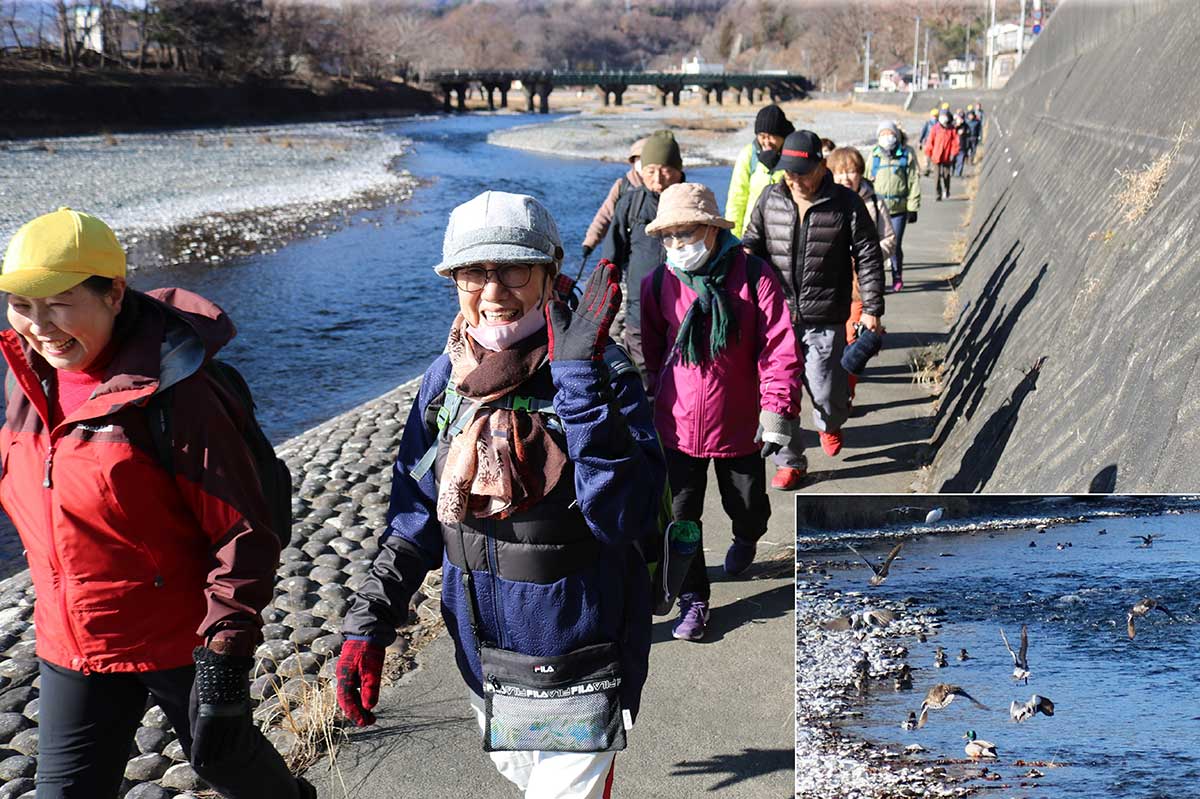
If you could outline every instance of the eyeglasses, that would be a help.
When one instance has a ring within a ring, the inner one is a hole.
[[[695,239],[700,228],[699,224],[681,231],[663,233],[660,237],[665,246],[670,247],[675,247],[685,245],[690,243]]]
[[[482,267],[465,267],[454,270],[452,276],[457,286],[461,290],[472,293],[481,291],[486,286],[492,275],[495,275],[500,284],[507,288],[514,289],[523,287],[530,282],[533,267],[526,264],[510,264],[491,269],[486,269]]]
[[[842,172],[834,173],[833,178],[835,182],[842,183],[849,182],[853,180],[861,178],[861,173],[854,171],[856,172],[844,173]]]

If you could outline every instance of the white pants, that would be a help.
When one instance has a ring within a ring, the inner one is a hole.
[[[488,752],[499,773],[518,787],[526,799],[610,799],[615,752],[582,753],[531,751]],[[484,725],[483,709],[472,700],[472,705],[482,732]]]

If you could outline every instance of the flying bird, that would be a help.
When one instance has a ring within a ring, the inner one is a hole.
[[[820,628],[825,630],[834,631],[856,630],[886,627],[897,618],[894,612],[887,610],[880,610],[868,609],[863,611],[839,617],[820,623]]]
[[[1027,656],[1028,644],[1027,626],[1022,625],[1020,647],[1019,652],[1014,652],[1002,628],[1000,628],[1002,639],[1013,661],[1014,666],[1012,676],[1014,680],[1023,680],[1027,686],[1030,673]]]
[[[1153,610],[1160,610],[1173,620],[1177,619],[1166,606],[1151,598],[1143,598],[1136,603],[1127,613],[1127,630],[1129,638],[1133,639],[1136,633],[1134,619],[1144,617]]]
[[[869,580],[870,586],[878,586],[882,584],[888,576],[890,565],[897,556],[903,545],[903,541],[896,544],[880,565],[878,565],[869,560],[851,545],[847,544],[847,547],[852,551],[871,568],[873,575]]]
[[[1138,535],[1130,536],[1130,540],[1140,540],[1142,543],[1136,548],[1149,548],[1153,546],[1154,540],[1163,537],[1161,534],[1151,534],[1147,535]]]
[[[1048,698],[1033,694],[1028,702],[1022,704],[1013,699],[1010,705],[1010,716],[1014,722],[1021,722],[1033,717],[1039,712],[1047,716],[1054,716],[1054,703]]]
[[[997,754],[996,745],[992,743],[978,738],[974,730],[970,730],[962,737],[968,741],[964,749],[965,753],[973,760],[977,760],[982,758],[991,759],[997,758]]]
[[[940,710],[946,708],[958,696],[965,698],[977,707],[984,710],[990,709],[975,699],[959,686],[939,682],[929,689],[922,703],[922,709],[918,721],[918,728],[922,728],[927,722],[929,709]]]

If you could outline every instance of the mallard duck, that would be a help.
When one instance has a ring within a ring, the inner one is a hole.
[[[1160,610],[1173,620],[1177,618],[1163,605],[1156,600],[1151,598],[1143,598],[1136,603],[1127,613],[1127,630],[1129,638],[1133,639],[1136,633],[1134,619],[1144,617],[1153,610]]]
[[[1010,703],[1010,716],[1014,722],[1021,722],[1033,717],[1039,712],[1047,716],[1054,716],[1054,703],[1048,698],[1033,694],[1028,702],[1021,704],[1014,700]]]
[[[911,690],[913,686],[910,666],[904,663],[894,679],[894,690],[898,691],[903,690]]]
[[[1030,673],[1027,656],[1028,644],[1027,626],[1022,625],[1021,632],[1021,640],[1019,652],[1014,652],[1002,628],[999,629],[1002,639],[1013,661],[1014,666],[1012,676],[1013,680],[1023,680],[1027,686]]]
[[[906,720],[902,722],[900,726],[902,730],[910,731],[916,729],[918,725],[917,717],[915,712],[910,711]]]
[[[869,580],[870,586],[879,586],[886,580],[891,564],[898,554],[903,546],[903,541],[896,544],[880,565],[876,564],[869,560],[851,545],[847,544],[847,547],[866,563],[871,568],[873,575]]]
[[[928,718],[929,709],[937,710],[944,709],[953,701],[956,696],[962,696],[980,709],[989,710],[987,706],[975,699],[959,686],[942,683],[933,685],[928,691],[922,703],[922,710],[918,722],[918,728],[925,726]]]
[[[963,737],[968,742],[964,748],[965,753],[973,760],[984,759],[993,759],[997,758],[996,744],[980,739],[978,739],[974,730],[969,730]]]
[[[960,651],[957,656],[957,661],[963,662],[969,659],[970,657],[966,649],[964,648],[960,648]]]
[[[948,662],[945,654],[944,647],[938,646],[935,652],[935,666],[939,668],[943,668],[947,666]]]

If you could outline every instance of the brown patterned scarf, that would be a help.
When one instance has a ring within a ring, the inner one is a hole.
[[[460,523],[466,516],[506,518],[535,504],[556,486],[566,462],[566,455],[549,434],[541,414],[484,407],[451,442],[439,486],[437,513],[439,520],[448,524]],[[507,395],[529,379],[544,364],[549,344],[544,329],[506,350],[494,352],[480,348],[468,334],[466,321],[459,313],[452,326],[446,347],[451,361],[451,380],[464,401],[488,402]]]

